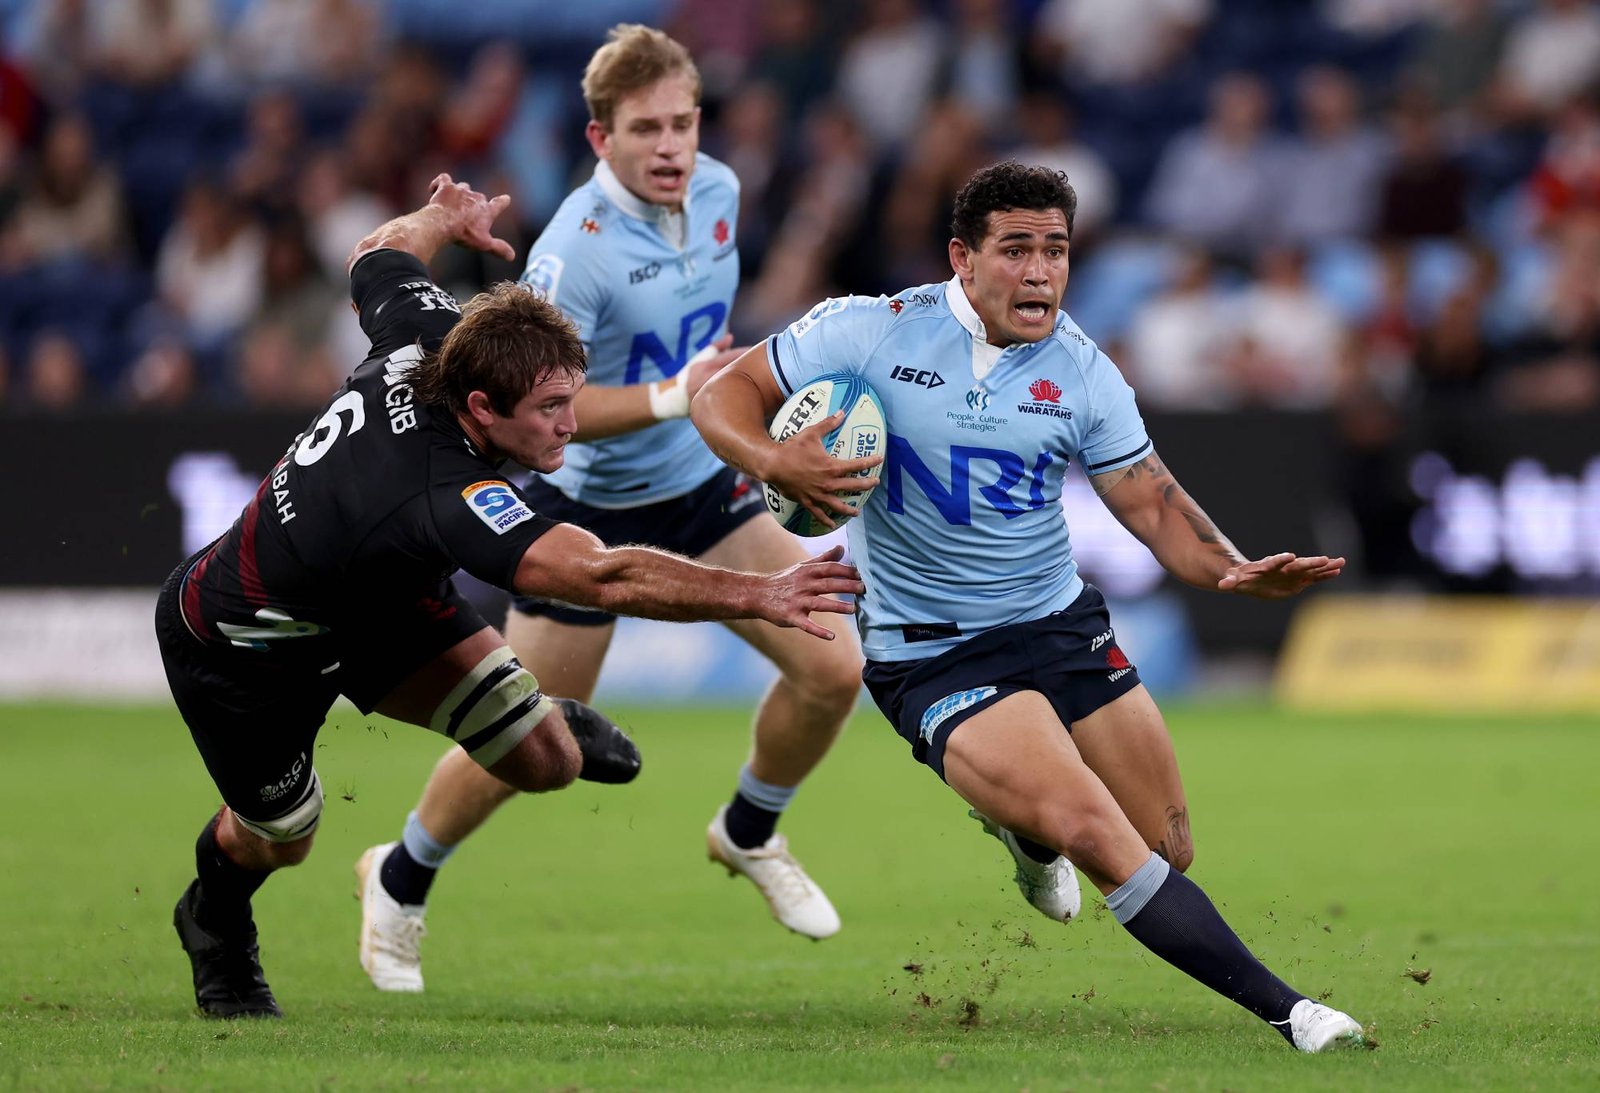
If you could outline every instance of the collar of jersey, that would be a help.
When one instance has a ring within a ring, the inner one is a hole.
[[[972,336],[972,348],[971,367],[974,379],[980,383],[986,379],[1005,350],[1001,347],[990,345],[987,339],[986,327],[968,299],[960,277],[956,274],[947,284],[946,300],[952,314]]]
[[[645,201],[624,187],[606,161],[600,160],[596,168],[594,178],[607,199],[626,215],[656,226],[670,240],[683,237],[683,227],[690,198],[686,190],[683,212],[677,212]],[[675,244],[682,248],[681,242]]]

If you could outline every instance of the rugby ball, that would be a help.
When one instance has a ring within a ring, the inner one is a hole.
[[[827,373],[799,388],[779,409],[770,426],[769,435],[780,444],[842,409],[847,413],[842,423],[824,436],[824,446],[835,459],[863,458],[881,454],[887,441],[883,405],[874,391],[860,376],[845,372]],[[769,484],[762,487],[766,505],[784,528],[800,536],[825,535],[830,529],[815,520],[807,510]],[[857,491],[842,491],[837,495],[859,510],[873,492],[870,487]],[[859,477],[875,477],[879,468],[858,472]],[[836,515],[835,520],[841,523],[849,517]]]

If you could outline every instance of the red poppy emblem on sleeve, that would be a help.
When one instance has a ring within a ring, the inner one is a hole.
[[[1037,379],[1028,388],[1030,394],[1034,400],[1058,403],[1062,393],[1061,389],[1049,379]]]
[[[730,233],[729,225],[725,219],[719,219],[716,223],[714,228],[713,235],[715,242],[720,245],[726,243],[729,237]]]

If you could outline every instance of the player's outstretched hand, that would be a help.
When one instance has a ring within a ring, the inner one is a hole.
[[[1265,599],[1281,599],[1297,594],[1311,586],[1338,577],[1345,564],[1345,559],[1325,556],[1300,557],[1292,553],[1281,553],[1230,568],[1217,584],[1219,591],[1239,593]]]
[[[802,505],[829,529],[838,527],[837,517],[851,518],[859,514],[858,510],[839,497],[838,493],[875,488],[880,483],[876,477],[858,477],[859,473],[877,466],[884,460],[882,455],[850,459],[836,459],[829,454],[823,443],[824,437],[843,423],[846,413],[843,409],[799,432],[779,446],[764,479],[781,493]]]
[[[494,236],[491,230],[493,222],[510,203],[511,197],[505,194],[490,198],[463,182],[455,182],[448,173],[440,173],[430,183],[429,204],[445,209],[456,218],[455,241],[474,249],[491,253],[508,261],[515,261],[515,251],[510,243]]]
[[[866,590],[855,567],[840,563],[844,547],[836,546],[803,562],[767,576],[764,580],[755,609],[755,615],[778,626],[798,628],[820,638],[831,640],[835,633],[811,620],[810,612],[855,613],[855,604],[834,598],[840,594],[860,595]]]

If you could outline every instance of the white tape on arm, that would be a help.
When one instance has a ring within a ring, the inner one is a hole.
[[[654,417],[659,420],[687,417],[689,410],[689,398],[686,388],[692,359],[673,379],[652,382],[648,386],[649,406]]]

